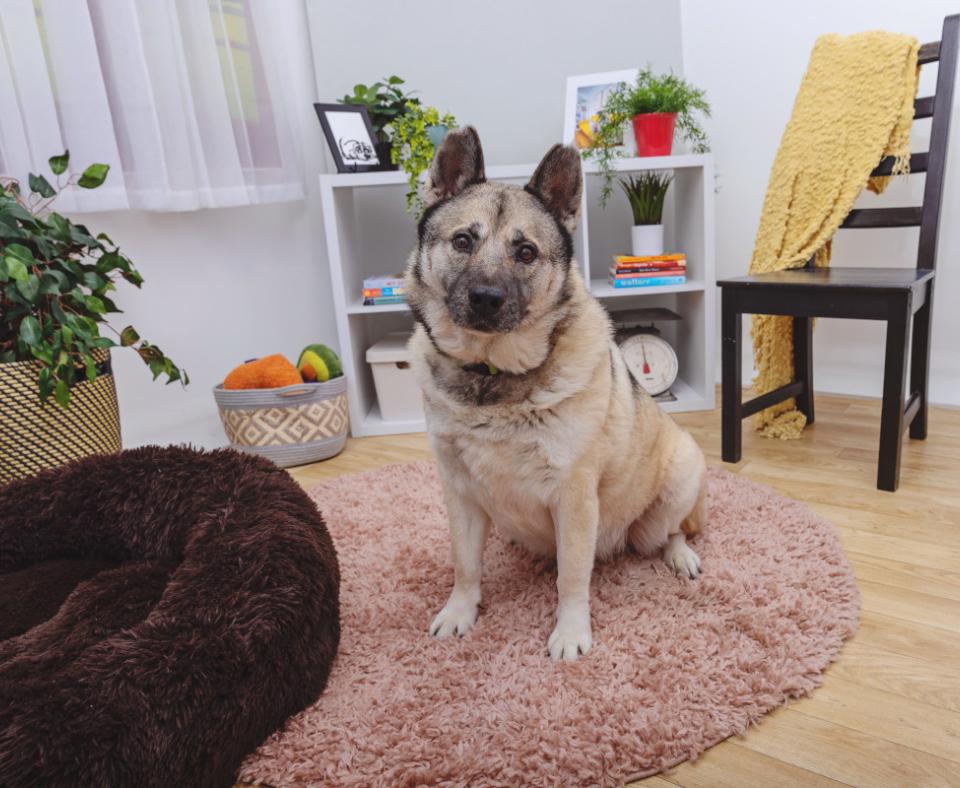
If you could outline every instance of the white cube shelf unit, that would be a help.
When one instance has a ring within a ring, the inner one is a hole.
[[[714,182],[712,157],[708,154],[621,159],[613,164],[618,172],[626,174],[652,170],[666,170],[674,174],[664,213],[666,251],[681,251],[687,254],[687,281],[682,285],[620,290],[608,285],[607,274],[614,255],[629,253],[632,219],[626,199],[616,190],[603,210],[597,205],[601,182],[595,162],[584,162],[585,183],[581,219],[574,238],[575,256],[589,289],[611,313],[650,306],[667,307],[682,316],[679,321],[658,326],[679,357],[679,377],[672,390],[677,400],[660,404],[668,412],[712,409],[715,404],[715,337]],[[392,172],[320,175],[324,223],[339,344],[348,391],[352,435],[356,437],[424,431],[424,420],[386,421],[380,414],[371,371],[365,361],[366,350],[388,333],[413,327],[411,314],[405,305],[363,306],[361,292],[364,277],[400,272],[416,242],[415,221],[404,211],[405,173]],[[536,164],[487,167],[487,178],[522,185],[531,177]]]

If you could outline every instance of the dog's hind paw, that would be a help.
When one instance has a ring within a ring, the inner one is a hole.
[[[695,579],[700,575],[700,559],[694,550],[687,545],[683,534],[674,534],[669,537],[668,542],[663,551],[663,561],[673,571],[675,575]]]
[[[478,615],[478,605],[463,599],[455,599],[452,595],[447,603],[435,617],[429,628],[430,635],[442,639],[455,634],[462,637],[473,627]]]

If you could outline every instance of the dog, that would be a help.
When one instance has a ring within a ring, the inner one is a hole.
[[[646,555],[662,549],[663,560],[676,574],[696,579],[701,562],[685,539],[701,532],[706,518],[705,463],[700,447],[663,412],[632,376],[616,346],[608,313],[586,289],[573,257],[573,239],[583,187],[579,155],[574,147],[556,145],[547,153],[524,188],[486,181],[480,139],[472,126],[448,133],[436,153],[425,186],[425,210],[418,224],[418,241],[405,270],[405,288],[416,325],[410,341],[411,361],[423,393],[429,441],[437,459],[449,521],[455,578],[450,598],[429,626],[429,634],[440,638],[467,633],[476,623],[481,597],[481,565],[486,537],[492,523],[506,537],[535,553],[557,558],[557,621],[546,646],[553,660],[574,660],[592,648],[589,590],[594,563],[631,549]]]

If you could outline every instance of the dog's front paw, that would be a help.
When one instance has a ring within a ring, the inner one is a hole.
[[[591,647],[592,643],[592,636],[589,609],[559,614],[556,626],[548,640],[548,648],[551,658],[555,661],[564,660],[569,661],[576,660],[580,654],[586,655]]]
[[[671,537],[663,552],[664,563],[678,576],[695,579],[699,576],[701,564],[698,556],[694,550],[687,545],[682,536],[678,538]]]
[[[455,634],[462,637],[471,629],[476,621],[478,613],[478,604],[463,598],[452,595],[447,603],[435,617],[429,628],[429,633],[433,636],[442,639]]]

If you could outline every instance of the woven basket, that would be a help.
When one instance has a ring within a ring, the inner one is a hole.
[[[83,378],[71,388],[69,408],[63,409],[51,399],[41,405],[38,393],[39,362],[29,361],[0,363],[0,485],[82,457],[119,451],[121,447],[119,412],[114,378],[111,371],[109,350],[100,349],[92,351],[100,373],[92,382]]]
[[[332,457],[340,452],[345,444],[349,423],[345,377],[341,376],[322,383],[306,383],[271,389],[227,390],[219,383],[213,390],[225,432],[232,448],[265,456],[281,467],[304,464]]]

